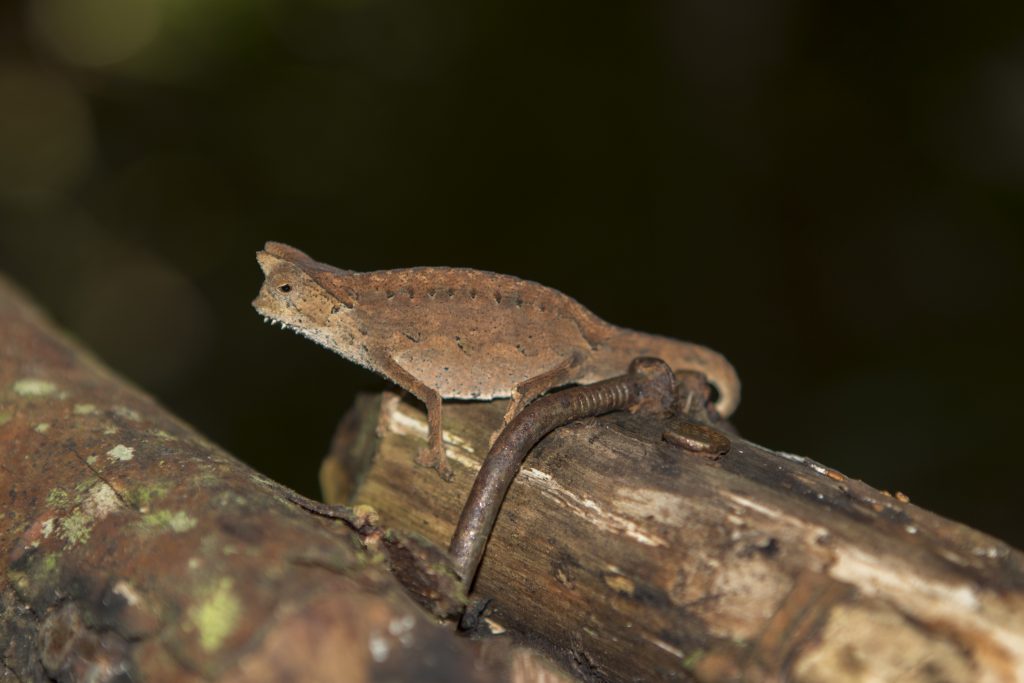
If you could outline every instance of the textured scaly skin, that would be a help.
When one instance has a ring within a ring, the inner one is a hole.
[[[514,398],[506,422],[528,401],[551,387],[572,383],[591,383],[626,373],[632,359],[642,355],[660,358],[676,370],[699,370],[718,389],[717,411],[724,416],[731,414],[739,403],[740,385],[736,372],[723,356],[704,346],[618,327],[605,322],[570,297],[552,288],[510,276],[465,268],[425,267],[369,272],[346,271],[316,261],[297,249],[270,241],[257,257],[267,279],[253,305],[259,313],[390,379],[426,402],[431,430],[430,452],[423,458],[447,474],[440,438],[440,398],[477,399]]]

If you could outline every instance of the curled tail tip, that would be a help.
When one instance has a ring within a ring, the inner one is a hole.
[[[722,373],[714,373],[719,376],[711,380],[718,392],[718,397],[715,403],[715,409],[723,418],[727,418],[735,412],[739,405],[741,394],[741,385],[738,375],[732,365],[722,357]]]
[[[724,418],[730,417],[738,407],[740,400],[739,383],[725,390],[719,389],[719,397],[715,404],[716,411]]]

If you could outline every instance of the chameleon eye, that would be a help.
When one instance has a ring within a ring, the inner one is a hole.
[[[291,291],[291,286],[288,284],[284,284],[279,287],[279,291],[286,293]]]

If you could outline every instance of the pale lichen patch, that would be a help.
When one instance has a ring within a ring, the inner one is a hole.
[[[195,527],[199,523],[197,519],[182,511],[175,511],[168,519],[167,524],[171,529],[177,533],[181,533],[189,530]]]
[[[97,413],[96,405],[89,403],[74,404],[72,411],[74,415],[91,415]]]
[[[13,388],[14,392],[20,396],[29,397],[40,397],[52,395],[57,392],[57,386],[52,382],[36,378],[26,378],[18,380],[14,383]]]
[[[50,428],[51,424],[46,422],[42,422],[37,424],[32,428],[38,433],[43,434],[47,432]]]
[[[2,426],[11,420],[13,416],[13,412],[6,410],[0,410],[0,426]]]
[[[58,557],[56,553],[46,553],[43,557],[38,566],[38,572],[39,578],[45,580],[53,577],[58,568]]]
[[[143,513],[149,512],[149,506],[156,500],[164,496],[170,488],[164,484],[143,485],[128,493],[129,500]]]
[[[118,405],[113,408],[113,412],[120,417],[133,421],[139,421],[141,418],[138,412],[125,406]]]
[[[55,526],[56,518],[49,518],[43,522],[41,528],[41,532],[44,538],[49,538],[53,531]]]
[[[104,518],[112,512],[120,508],[122,505],[114,489],[106,483],[101,481],[94,486],[88,493],[86,498],[82,505],[83,511],[92,516],[96,521]]]
[[[144,524],[150,527],[166,528],[176,533],[182,533],[192,529],[197,525],[198,520],[187,513],[183,511],[157,510],[159,511],[144,515],[142,519]]]
[[[134,448],[122,444],[118,444],[105,453],[111,461],[130,461],[134,456]]]
[[[242,611],[242,606],[233,589],[233,582],[231,578],[225,577],[206,590],[203,598],[188,610],[189,620],[198,633],[201,647],[207,652],[216,651],[235,628]]]
[[[58,508],[65,507],[70,501],[70,495],[64,489],[57,487],[49,492],[46,499],[47,505]]]
[[[89,515],[82,511],[75,511],[75,512],[59,521],[60,527],[59,536],[70,544],[74,545],[88,541],[93,523],[93,519]]]

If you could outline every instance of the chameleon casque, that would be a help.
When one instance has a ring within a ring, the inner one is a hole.
[[[435,467],[444,479],[452,477],[442,442],[442,399],[512,399],[505,416],[506,424],[529,402],[551,388],[572,383],[587,384],[623,374],[636,356],[659,357],[676,370],[690,369],[702,372],[717,390],[716,410],[725,418],[737,408],[741,386],[735,370],[722,355],[703,346],[617,327],[604,321],[569,296],[551,288],[511,276],[466,268],[424,267],[367,272],[345,271],[317,261],[295,248],[271,241],[256,256],[266,278],[253,306],[264,318],[301,334],[352,361],[379,373],[423,401],[428,414],[428,446],[420,452],[418,462]]]

